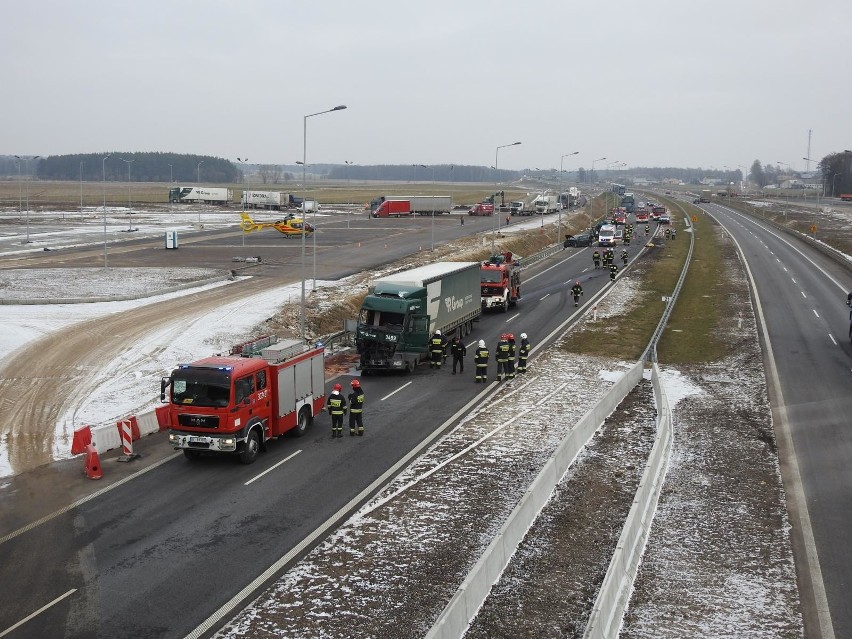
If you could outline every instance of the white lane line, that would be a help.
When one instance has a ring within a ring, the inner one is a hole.
[[[287,457],[269,468],[243,484],[247,486],[259,479],[265,475],[291,459],[303,451],[298,450],[293,453]]]
[[[541,299],[540,297],[540,301],[542,301],[548,297],[549,295],[550,297],[550,293],[546,293]]]
[[[835,339],[831,333],[829,333],[829,337],[836,347],[837,344],[838,346],[838,344]]]
[[[76,588],[70,590],[47,604],[29,615],[12,626],[0,632],[0,637],[3,637],[10,633],[33,618],[57,603],[74,593],[77,589]]]
[[[783,266],[782,265],[782,269],[786,272],[788,272],[788,271],[787,267]]]
[[[818,312],[814,309],[813,310],[812,308],[813,312],[818,319],[819,317],[819,316]]]
[[[805,291],[801,291],[801,296],[802,294],[803,298],[807,299],[807,297],[805,293],[803,292]]]
[[[413,383],[413,382],[410,381],[405,384],[399,388],[393,391],[384,397],[381,398],[380,401],[384,401],[384,400],[389,398],[398,392],[402,390]]]
[[[791,280],[795,285],[796,283],[796,282],[795,278],[792,278],[791,276]]]
[[[504,323],[508,323],[520,316],[520,313],[516,313],[515,315],[507,319],[506,319]]]
[[[106,487],[76,501],[19,529],[0,538],[0,545],[28,531],[69,511],[146,473],[182,455],[182,453],[178,452],[163,459]]]

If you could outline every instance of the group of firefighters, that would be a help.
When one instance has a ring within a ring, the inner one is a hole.
[[[618,267],[615,263],[615,253],[613,248],[606,248],[602,253],[596,249],[593,253],[592,257],[595,269],[601,268],[608,269],[610,273],[610,281],[614,281],[618,272]],[[622,251],[621,256],[624,266],[627,266],[629,259],[628,251],[625,247]]]
[[[497,366],[497,381],[513,379],[516,373],[525,373],[527,369],[527,361],[531,347],[526,333],[520,333],[520,344],[516,343],[514,333],[503,333],[497,343],[494,355]],[[430,367],[440,369],[443,362],[448,358],[446,341],[440,330],[436,330],[430,339]],[[488,377],[487,372],[490,356],[484,340],[480,339],[474,352],[475,374],[475,383],[487,382]],[[454,336],[449,346],[449,354],[452,358],[452,374],[463,373],[464,369],[464,358],[467,352],[466,347],[458,336]]]
[[[331,417],[332,423],[332,438],[343,437],[343,419],[347,412],[349,413],[349,424],[350,436],[363,436],[365,431],[363,421],[363,415],[365,395],[358,379],[351,379],[352,390],[347,399],[342,396],[342,384],[336,383],[328,399],[326,407]]]

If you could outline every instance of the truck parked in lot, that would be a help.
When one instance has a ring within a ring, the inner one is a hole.
[[[528,215],[529,211],[525,209],[525,203],[522,201],[515,201],[510,203],[510,214],[514,216],[515,215]]]
[[[699,203],[710,203],[712,200],[712,193],[710,189],[701,190],[699,197]]]
[[[481,282],[481,302],[483,310],[498,308],[504,312],[515,306],[520,298],[521,272],[520,260],[513,257],[512,252],[505,252],[499,255],[493,256],[487,261],[482,263],[480,270]]]
[[[533,202],[532,205],[537,214],[543,214],[555,212],[559,210],[559,198],[555,195],[538,195]]]
[[[390,195],[386,196],[380,196],[371,200],[370,204],[371,214],[375,217],[384,217],[384,215],[374,215],[385,201],[389,200],[398,201],[408,201],[411,214],[426,215],[430,216],[434,215],[449,214],[453,208],[451,196],[431,196]]]
[[[462,337],[472,332],[473,322],[481,316],[480,283],[480,262],[439,262],[388,276],[376,281],[371,291],[363,300],[357,323],[355,342],[360,358],[360,368],[363,373],[374,371],[412,371],[420,361],[428,357],[430,336],[439,329],[446,338],[455,333]]]
[[[848,193],[850,194],[842,194],[839,196],[842,201],[852,201],[852,193]]]
[[[241,205],[246,208],[261,208],[274,210],[287,209],[290,205],[290,194],[274,191],[253,191],[247,190],[243,192],[241,199]]]
[[[579,189],[576,187],[571,187],[566,191],[559,194],[559,201],[563,208],[564,209],[569,210],[579,205]]]
[[[218,204],[225,204],[230,203],[233,199],[233,193],[231,189],[214,187],[201,187],[180,186],[169,189],[169,201],[172,203],[195,203]]]
[[[413,215],[411,209],[411,205],[409,200],[385,199],[371,214],[373,218],[387,217],[400,217]]]
[[[161,428],[169,428],[169,444],[182,451],[187,458],[194,459],[207,452],[233,454],[246,464],[252,463],[270,439],[291,432],[297,436],[303,435],[315,416],[322,411],[325,403],[324,350],[294,339],[280,341],[270,336],[236,346],[227,357],[219,355],[180,365],[161,381],[161,401],[168,403],[155,411]]]

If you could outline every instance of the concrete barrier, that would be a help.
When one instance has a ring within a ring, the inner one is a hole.
[[[581,419],[560,444],[522,497],[492,541],[467,576],[427,634],[427,639],[440,639],[461,637],[504,570],[517,548],[541,510],[548,501],[554,488],[578,455],[605,420],[625,397],[639,382],[643,375],[643,362],[639,361],[625,373]]]
[[[667,397],[659,379],[659,373],[656,363],[652,368],[652,381],[655,392],[657,412],[657,434],[632,505],[593,608],[584,635],[584,639],[617,639],[628,604],[632,588],[650,531],[670,457],[673,439],[673,429]]]

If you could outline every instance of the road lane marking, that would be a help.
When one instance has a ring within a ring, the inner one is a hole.
[[[807,299],[807,297],[804,291],[800,291],[803,298]]]
[[[541,299],[540,297],[540,301],[542,301],[548,297],[549,295],[550,297],[550,293],[546,293]]]
[[[831,333],[829,333],[829,337],[836,347],[837,344],[838,346],[838,344],[835,339]]]
[[[247,486],[259,479],[265,475],[291,459],[303,451],[298,450],[293,453],[287,457],[269,468],[243,484]]]
[[[65,593],[29,615],[28,616],[0,633],[0,637],[3,637],[10,633],[27,622],[52,606],[58,603],[72,594],[78,589],[74,588]]]
[[[516,313],[515,315],[507,319],[504,323],[508,323],[520,316],[520,313]]]
[[[791,280],[795,285],[796,283],[796,282],[795,278],[792,278],[791,276]]]
[[[405,384],[399,388],[393,391],[384,397],[381,398],[380,401],[384,401],[384,400],[389,398],[398,392],[402,390],[413,383],[413,382],[410,381]]]
[[[69,511],[138,477],[182,455],[180,452],[169,456],[115,483],[78,500],[50,514],[0,538],[0,545],[28,531]]]
[[[813,312],[818,319],[819,317],[819,316],[818,312],[814,309],[813,310],[812,308]]]

